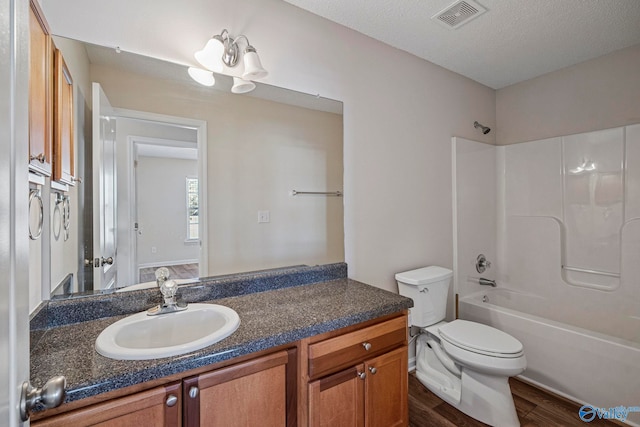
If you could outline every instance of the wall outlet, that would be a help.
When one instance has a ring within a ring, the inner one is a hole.
[[[258,211],[258,223],[269,223],[270,221],[270,211],[266,210],[267,211]]]

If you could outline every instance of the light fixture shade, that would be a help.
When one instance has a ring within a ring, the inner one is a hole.
[[[222,42],[215,38],[211,38],[202,50],[195,52],[194,57],[200,64],[211,71],[222,72],[223,68],[222,58],[224,51],[224,46]]]
[[[260,79],[265,77],[269,74],[262,66],[259,58],[255,49],[250,46],[245,50],[244,57],[244,73],[241,77],[246,80],[251,80]]]
[[[255,89],[255,85],[252,81],[244,80],[238,77],[233,77],[233,85],[231,91],[236,94],[240,94],[249,92]]]
[[[210,71],[198,68],[192,67],[188,67],[188,73],[191,78],[197,82],[205,86],[214,86],[215,80],[213,73]]]

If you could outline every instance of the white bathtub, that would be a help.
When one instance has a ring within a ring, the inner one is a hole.
[[[523,343],[528,367],[521,377],[528,381],[578,402],[600,408],[625,407],[640,407],[640,344],[579,328],[525,313],[527,304],[535,303],[538,298],[506,289],[494,288],[459,299],[459,317],[493,326],[514,336]],[[626,423],[640,427],[640,411],[629,414]]]

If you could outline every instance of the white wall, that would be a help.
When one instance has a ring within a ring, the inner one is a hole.
[[[497,141],[500,145],[526,141],[538,140],[559,136],[617,127],[640,122],[640,80],[637,75],[640,68],[640,44],[631,47],[498,90],[496,99],[497,133]]]
[[[137,205],[138,219],[141,233],[137,240],[137,263],[142,266],[158,266],[177,262],[184,263],[188,261],[197,263],[199,256],[199,245],[195,242],[187,242],[187,232],[186,177],[197,177],[198,171],[198,160],[192,160],[139,156],[136,169]],[[118,287],[126,284],[119,282]]]
[[[494,132],[484,136],[471,126],[477,120],[491,127],[495,127],[495,92],[489,88],[435,65],[278,0],[256,0],[237,2],[201,0],[190,2],[188,7],[179,7],[169,13],[150,14],[146,4],[118,1],[106,3],[94,1],[85,3],[86,15],[71,1],[44,2],[44,9],[51,22],[68,22],[53,30],[71,37],[184,63],[193,63],[193,52],[200,49],[213,32],[227,28],[234,34],[246,33],[258,50],[264,65],[270,72],[268,83],[344,101],[344,156],[345,258],[349,266],[349,277],[390,290],[397,290],[393,277],[396,272],[430,264],[452,267],[451,135],[487,142],[494,142]]]
[[[477,279],[481,277],[493,280],[497,279],[497,270],[499,266],[496,249],[498,190],[500,186],[496,166],[496,146],[460,138],[454,138],[454,174],[456,183],[454,191],[455,229],[454,255],[456,264],[454,271],[455,290],[461,298],[482,289]],[[476,269],[477,256],[483,254],[492,265],[482,273],[478,273]]]

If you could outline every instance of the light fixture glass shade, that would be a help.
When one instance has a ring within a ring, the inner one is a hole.
[[[255,89],[255,85],[252,81],[244,80],[238,77],[233,77],[233,85],[231,91],[236,94],[240,94],[249,92]]]
[[[207,86],[214,86],[215,80],[213,73],[210,71],[198,68],[192,67],[188,67],[188,73],[191,78],[202,85]]]
[[[214,38],[210,38],[202,50],[195,52],[194,57],[200,64],[211,71],[222,72],[223,68],[222,58],[224,51],[224,46],[222,42]]]
[[[241,77],[246,80],[251,80],[260,79],[265,77],[269,74],[262,66],[259,58],[255,49],[250,46],[245,50],[244,57],[244,73]]]

